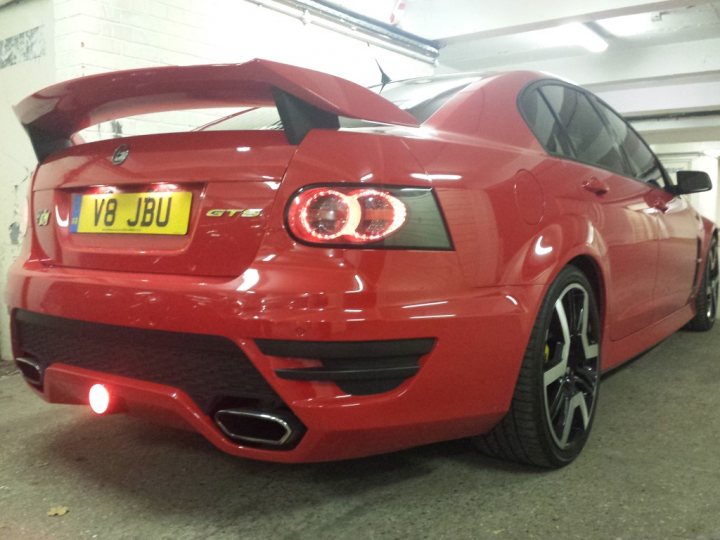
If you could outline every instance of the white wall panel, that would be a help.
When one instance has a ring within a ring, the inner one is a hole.
[[[718,213],[718,198],[720,191],[718,188],[718,159],[708,156],[700,156],[692,159],[691,164],[691,170],[705,171],[709,174],[714,188],[709,192],[690,195],[691,202],[696,209],[704,216],[713,221],[717,221]]]

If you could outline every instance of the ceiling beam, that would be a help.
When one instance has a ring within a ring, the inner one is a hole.
[[[673,78],[699,76],[705,74],[714,74],[716,78],[720,71],[720,37],[703,40],[680,42],[647,47],[611,47],[601,54],[584,54],[570,57],[552,58],[539,61],[526,61],[500,65],[496,62],[484,68],[507,70],[526,70],[545,71],[571,80],[585,86],[601,85],[607,89],[638,81],[651,81],[661,79],[669,83]],[[459,59],[462,52],[462,46],[454,45],[441,50],[441,62],[449,67],[461,70],[466,69],[471,65],[473,70],[478,70],[477,62],[467,66]],[[458,60],[453,62],[454,51],[458,53]]]
[[[596,94],[607,102],[618,111],[627,116],[647,116],[660,113],[666,114],[701,111],[720,111],[720,73],[716,81],[671,84],[663,83],[649,84],[643,87],[620,88],[615,90],[595,91]]]
[[[409,0],[402,26],[415,33],[437,39],[444,45],[476,39],[500,36],[541,29],[571,22],[587,22],[605,18],[649,12],[671,10],[709,2],[711,0],[582,0],[555,0],[548,2],[533,0],[505,0],[499,3],[481,2],[474,0],[454,0],[450,3],[446,0]]]
[[[704,141],[720,141],[720,116],[714,117],[694,118],[671,120],[660,120],[638,121],[633,122],[633,126],[642,134],[646,141],[652,144],[687,143],[696,143]]]
[[[714,157],[720,157],[720,139],[713,141],[708,141],[701,143],[694,142],[688,143],[672,143],[668,144],[664,143],[653,144],[653,148],[658,155],[662,154],[661,158],[694,154],[700,156],[704,155]]]

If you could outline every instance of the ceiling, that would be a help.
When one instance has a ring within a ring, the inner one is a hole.
[[[336,4],[384,22],[399,17],[401,29],[441,43],[438,72],[510,69],[530,69],[550,72],[591,89],[625,115],[633,119],[636,126],[661,152],[674,153],[697,146],[710,154],[720,155],[720,1],[642,0],[556,0],[549,2],[524,0],[332,0]],[[582,46],[579,32],[587,32],[604,40],[608,45],[603,52],[592,52]]]

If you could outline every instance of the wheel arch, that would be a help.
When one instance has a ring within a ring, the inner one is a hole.
[[[703,251],[702,255],[704,260],[707,254],[710,244],[713,240],[718,240],[718,229],[715,223],[708,219],[702,216],[702,234],[704,242],[703,243]]]
[[[596,259],[587,254],[576,256],[567,262],[563,267],[572,265],[579,269],[586,277],[592,286],[599,313],[601,326],[605,329],[606,296],[607,298],[605,279],[600,265]]]
[[[610,291],[611,275],[607,260],[607,246],[601,233],[590,220],[574,214],[574,216],[564,216],[559,220],[546,224],[540,231],[536,231],[524,246],[522,262],[518,267],[518,276],[521,282],[542,285],[542,293],[539,298],[539,302],[534,311],[536,317],[542,301],[552,284],[563,269],[570,265],[577,267],[590,281],[598,307],[602,328],[606,329],[607,316],[612,296]]]
[[[704,250],[706,258],[710,245],[713,241],[718,242],[718,229],[716,225],[708,220],[705,220],[705,235],[707,239]]]
[[[700,244],[699,260],[697,266],[697,272],[693,289],[691,295],[689,302],[699,293],[703,273],[709,254],[711,245],[713,241],[717,242],[719,239],[718,229],[715,223],[705,217],[701,217]]]

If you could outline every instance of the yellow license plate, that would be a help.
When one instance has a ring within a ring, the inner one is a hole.
[[[70,231],[74,233],[115,233],[138,234],[187,235],[192,199],[192,192],[149,192],[147,193],[120,193],[73,195]]]

